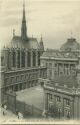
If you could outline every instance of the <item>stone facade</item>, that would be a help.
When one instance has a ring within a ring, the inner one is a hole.
[[[63,75],[66,76],[71,76],[69,75],[73,76],[76,75],[76,68],[79,63],[79,59],[78,56],[80,55],[80,51],[76,52],[78,51],[74,52],[69,52],[65,51],[65,52],[62,51],[46,50],[46,53],[45,51],[41,57],[41,66],[46,66],[47,68],[47,77],[50,79],[54,79],[54,77],[63,76]]]
[[[42,51],[33,49],[27,49],[23,48],[25,49],[15,48],[4,48],[3,51],[4,52],[2,56],[3,60],[2,61],[2,65],[5,69],[6,70],[15,70],[23,68],[36,67],[40,66],[40,57],[42,53]]]
[[[25,13],[25,4],[23,4],[23,15],[21,29],[21,36],[16,36],[15,31],[14,29],[13,32],[13,37],[10,43],[6,47],[2,48],[1,53],[1,85],[0,89],[2,90],[2,94],[7,91],[17,91],[30,87],[34,86],[38,84],[38,78],[41,77],[46,77],[46,68],[40,66],[40,57],[44,51],[44,47],[42,37],[41,38],[40,42],[38,42],[36,38],[32,37],[28,37],[27,32],[26,20]]]
[[[67,88],[58,86],[54,86],[49,84],[45,84],[44,88],[45,94],[45,109],[51,117],[57,118],[60,119],[58,118],[73,119],[80,119],[80,88],[78,89],[73,89],[69,88],[71,89]]]
[[[49,49],[45,51],[41,57],[41,66],[46,66],[47,70],[47,79],[41,79],[44,83],[44,89],[45,97],[44,95],[45,101],[45,106],[44,104],[45,109],[49,116],[56,118],[75,119],[80,119],[80,52],[77,41],[76,40],[71,38],[71,40],[69,39],[67,43],[67,44],[62,45],[61,50],[49,50]],[[76,49],[76,50],[74,49],[75,47]],[[70,40],[70,44],[69,42]]]
[[[10,71],[4,72],[2,76],[4,77],[0,77],[3,79],[2,82],[3,80],[2,89],[7,92],[8,91],[18,91],[31,87],[38,85],[38,78],[46,78],[46,68],[44,67],[39,67],[41,68],[36,68],[22,69],[21,70],[19,69],[20,70]]]

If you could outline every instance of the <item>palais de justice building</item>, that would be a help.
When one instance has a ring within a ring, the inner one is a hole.
[[[69,38],[65,44],[63,44],[59,50],[51,50],[47,49],[43,54],[41,57],[41,66],[46,66],[47,70],[47,79],[41,80],[44,81],[44,85],[45,101],[45,111],[52,117],[61,118],[72,119],[76,119],[74,118],[80,119],[80,45],[76,40],[75,38]]]
[[[25,4],[23,4],[23,15],[21,29],[21,35],[16,37],[14,29],[13,31],[13,37],[11,41],[8,46],[3,48],[1,52],[1,86],[2,94],[7,91],[19,91],[26,88],[34,86],[38,84],[38,78],[40,77],[45,78],[46,76],[46,68],[40,66],[40,57],[43,53],[44,51],[44,47],[42,37],[41,38],[40,42],[38,42],[36,38],[32,37],[28,37],[27,32],[26,20],[25,11]]]

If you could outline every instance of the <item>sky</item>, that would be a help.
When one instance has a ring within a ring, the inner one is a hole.
[[[35,37],[40,41],[41,34],[42,34],[45,48],[49,48],[56,49],[60,47],[61,45],[67,41],[67,38],[74,37],[76,38],[79,43],[80,43],[80,1],[78,0],[25,0],[26,10],[26,22],[28,30],[28,35],[29,37],[33,35],[33,37]],[[16,35],[20,35],[21,33],[21,28],[22,14],[23,4],[23,0],[0,0],[0,43],[2,46],[5,45],[10,42],[13,36],[13,29],[15,29],[15,33]]]

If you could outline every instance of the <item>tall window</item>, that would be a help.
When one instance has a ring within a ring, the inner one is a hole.
[[[1,66],[4,66],[4,57],[1,57]]]
[[[37,53],[33,52],[33,66],[36,66],[36,54]]]
[[[40,66],[40,52],[38,52],[38,66]]]
[[[16,65],[16,54],[14,50],[13,53],[13,60],[12,58],[13,62],[13,67],[17,66]]]
[[[22,51],[21,58],[21,63],[22,61],[21,66],[24,67],[25,67],[25,53],[26,52]]]
[[[31,65],[31,54],[28,50],[27,59],[28,60],[27,63],[28,67],[32,66]]]
[[[20,68],[20,51],[18,49],[17,55],[18,53],[17,60],[17,67]]]

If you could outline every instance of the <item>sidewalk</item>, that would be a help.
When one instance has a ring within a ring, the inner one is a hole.
[[[11,119],[11,121],[15,120],[19,120],[18,119],[17,115],[13,114],[11,111],[7,110],[7,111],[1,107],[0,108],[0,122],[3,123],[4,122],[5,124],[5,121],[10,121]],[[3,114],[3,110],[5,114],[4,116]]]

